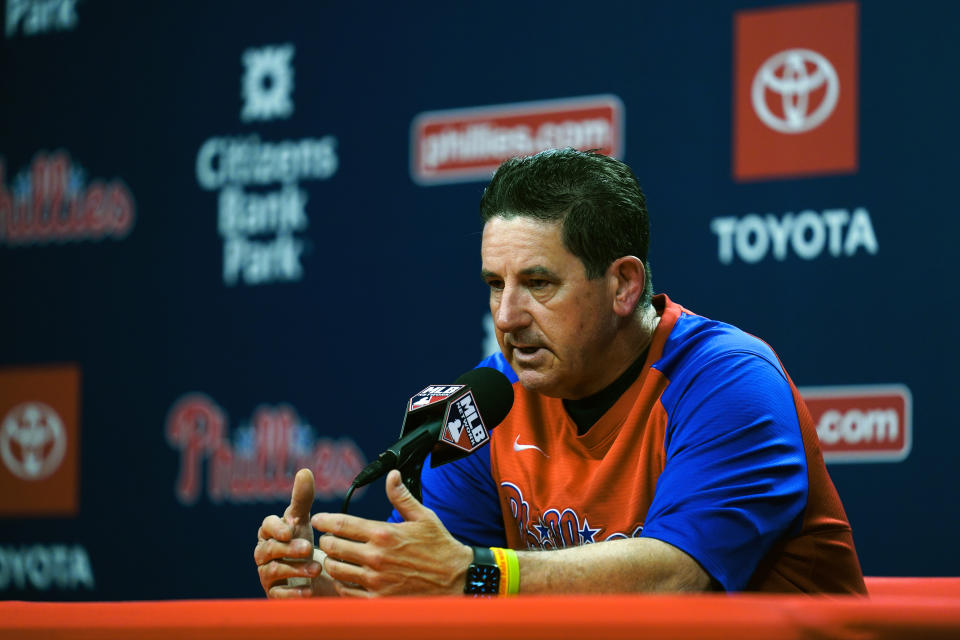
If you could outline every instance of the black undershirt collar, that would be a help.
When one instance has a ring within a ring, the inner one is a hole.
[[[607,412],[626,390],[638,377],[643,368],[646,358],[648,349],[645,349],[641,355],[614,381],[610,385],[594,394],[584,398],[575,400],[563,399],[563,405],[566,411],[577,426],[579,435],[585,434],[589,429],[603,414]]]

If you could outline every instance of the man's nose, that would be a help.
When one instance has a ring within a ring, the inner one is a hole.
[[[527,308],[527,301],[521,288],[506,286],[503,291],[494,312],[494,322],[497,329],[505,334],[526,327],[530,322],[530,315]]]

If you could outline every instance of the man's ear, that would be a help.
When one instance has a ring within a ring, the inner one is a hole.
[[[643,263],[636,256],[624,256],[614,261],[608,269],[608,275],[612,284],[616,286],[613,301],[613,309],[616,314],[625,317],[633,314],[643,293],[645,282],[645,269]]]

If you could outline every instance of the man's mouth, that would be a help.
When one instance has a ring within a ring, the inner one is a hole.
[[[515,357],[526,359],[534,357],[539,353],[547,349],[542,343],[534,341],[528,342],[516,338],[512,339],[508,338],[507,343],[512,349]]]

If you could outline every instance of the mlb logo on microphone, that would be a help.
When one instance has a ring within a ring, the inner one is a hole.
[[[444,400],[463,388],[463,385],[432,385],[425,388],[410,398],[408,402],[408,411],[414,411],[434,404]]]
[[[740,181],[850,173],[858,170],[858,34],[859,6],[855,1],[738,11],[734,24],[733,178]]]
[[[445,419],[445,425],[441,438],[448,443],[470,453],[489,440],[489,434],[476,407],[475,401],[471,392],[468,392],[463,396],[451,403]]]

